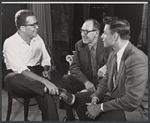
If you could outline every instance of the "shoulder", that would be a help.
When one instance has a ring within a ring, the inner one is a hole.
[[[78,41],[77,40],[76,45],[81,46],[83,43],[82,39]]]
[[[82,39],[78,41],[75,45],[76,48],[84,48],[88,45],[86,44],[84,44]]]
[[[18,37],[17,33],[14,34],[6,39],[5,38],[4,45],[15,45],[19,39],[19,35]]]
[[[140,62],[147,63],[148,62],[148,58],[145,53],[133,45],[132,48],[128,54],[126,60],[127,63],[134,63],[132,64]]]

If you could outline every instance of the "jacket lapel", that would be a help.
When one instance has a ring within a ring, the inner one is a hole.
[[[83,47],[81,49],[82,56],[85,63],[89,68],[89,65],[91,65],[91,62],[89,61],[91,61],[89,56],[89,52],[88,45],[83,45]]]
[[[114,91],[117,86],[120,80],[120,78],[125,66],[125,61],[128,54],[132,48],[133,45],[129,42],[129,43],[126,48],[121,59],[121,60],[118,73],[116,79],[116,85],[114,89]]]
[[[99,37],[97,44],[96,55],[96,68],[98,68],[102,66],[103,64],[103,59],[105,50],[103,45],[104,45],[101,38]],[[99,64],[99,65],[98,66],[98,64]]]
[[[114,59],[113,61],[115,53],[114,52],[111,56],[111,57],[108,63],[110,68],[109,71],[109,75],[108,84],[108,88],[110,92],[113,88],[113,81],[114,69],[113,71],[114,65]]]

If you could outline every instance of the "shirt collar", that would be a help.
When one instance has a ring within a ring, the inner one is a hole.
[[[15,35],[16,35],[16,39],[18,40],[16,40],[18,44],[26,43],[21,37],[17,31]]]
[[[93,45],[89,45],[88,44],[90,51],[93,46],[94,50],[96,50],[97,46],[97,40]]]
[[[18,30],[15,35],[16,35],[16,39],[18,39],[17,42],[19,44],[27,43],[21,38],[21,37],[18,32]],[[31,41],[32,43],[32,41],[36,41],[36,37],[34,37]]]
[[[128,40],[127,42],[117,53],[117,59],[121,59],[125,49],[129,42]]]

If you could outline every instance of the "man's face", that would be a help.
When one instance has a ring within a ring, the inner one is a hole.
[[[105,47],[112,47],[113,46],[115,42],[113,34],[112,34],[110,29],[110,25],[105,25],[104,30],[104,32],[101,36],[101,37],[103,40],[102,39],[104,46]]]
[[[36,16],[28,16],[26,19],[25,33],[31,40],[32,38],[37,36],[37,31],[39,27],[38,27],[36,18],[34,17]]]
[[[94,30],[93,27],[93,22],[91,21],[86,21],[81,28],[81,38],[82,36],[83,43],[87,44],[91,44],[97,35],[96,31],[98,30]]]

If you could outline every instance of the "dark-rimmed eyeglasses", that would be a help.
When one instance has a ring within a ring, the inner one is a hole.
[[[91,32],[96,31],[98,31],[96,29],[92,30],[86,30],[80,29],[80,32],[85,34],[86,35]]]
[[[24,26],[30,26],[34,27],[38,26],[39,22],[36,22],[32,24],[24,24]]]

